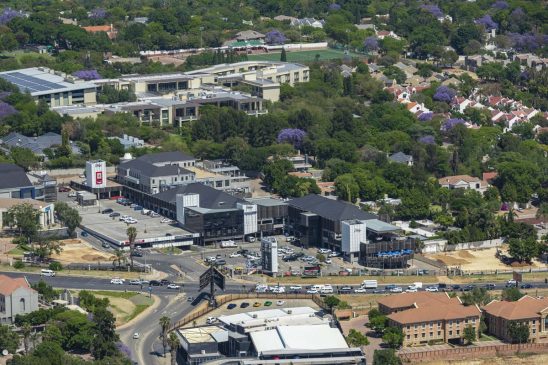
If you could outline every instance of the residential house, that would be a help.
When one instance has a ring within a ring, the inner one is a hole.
[[[414,160],[413,161],[413,156],[409,155],[406,154],[400,151],[389,156],[389,160],[396,163],[404,164],[408,166],[413,166]]]
[[[291,23],[298,20],[299,19],[291,16],[281,15],[279,15],[273,18],[274,20],[284,22],[282,21],[287,21]]]
[[[301,18],[303,19],[299,19],[292,21],[291,20],[291,25],[296,27],[300,27],[305,26],[316,28],[323,28],[325,24],[325,23],[324,19],[318,20],[314,18]]]
[[[0,198],[9,198],[22,199],[29,198],[48,202],[57,200],[56,181],[52,179],[47,175],[41,175],[26,173],[23,168],[17,165],[8,163],[0,163],[0,192]]]
[[[399,40],[402,38],[396,34],[392,31],[389,31],[383,30],[381,31],[377,31],[376,34],[377,38],[381,40],[385,38],[386,37],[390,37]]]
[[[469,189],[477,191],[482,193],[486,190],[487,186],[484,181],[480,180],[479,178],[466,175],[457,175],[455,176],[448,176],[438,179],[440,185],[445,188],[452,189]]]
[[[423,345],[431,342],[456,343],[461,343],[463,340],[465,328],[471,326],[478,335],[481,315],[481,311],[476,305],[464,306],[458,297],[450,298],[447,293],[415,292],[417,293],[405,293],[384,297],[378,300],[379,310],[387,316],[390,325],[401,329],[404,335],[403,346]]]
[[[489,333],[503,340],[511,342],[512,340],[509,331],[509,327],[510,323],[523,323],[529,325],[529,342],[545,341],[548,337],[548,297],[532,297],[527,295],[514,302],[493,300],[482,308],[484,312],[485,322]]]
[[[418,69],[415,67],[411,65],[407,65],[402,62],[399,62],[393,65],[405,73],[407,78],[409,78],[413,77],[414,74],[418,72]]]
[[[244,30],[246,31],[242,31],[238,32],[234,38],[234,40],[239,41],[245,41],[243,42],[255,40],[256,41],[264,41],[265,37],[265,35],[259,32],[252,30]]]
[[[39,156],[45,156],[44,150],[53,148],[62,145],[62,135],[53,132],[49,132],[40,136],[34,137],[28,137],[16,132],[13,132],[4,137],[0,138],[0,144],[8,148],[20,147],[30,149],[35,154]],[[80,154],[80,149],[71,141],[69,141],[72,153],[76,154]]]
[[[118,30],[111,24],[109,25],[87,26],[82,27],[82,29],[86,30],[86,32],[96,34],[94,33],[99,33],[103,32],[106,33],[108,38],[112,40],[116,38],[118,33]]]
[[[15,321],[16,314],[27,314],[32,312],[38,310],[38,294],[29,284],[26,278],[12,278],[5,275],[0,275],[0,325],[11,324]]]

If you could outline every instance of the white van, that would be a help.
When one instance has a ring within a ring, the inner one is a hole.
[[[47,269],[42,269],[41,272],[41,276],[48,276],[52,277],[56,275],[56,274],[53,270]]]
[[[313,290],[320,291],[325,287],[322,285],[313,285],[311,288]]]
[[[364,280],[362,283],[362,287],[364,288],[375,289],[378,287],[378,283],[377,280]]]

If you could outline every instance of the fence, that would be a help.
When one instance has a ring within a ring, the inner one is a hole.
[[[273,298],[273,294],[263,293],[241,293],[237,294],[231,294],[220,296],[217,300],[217,307],[207,307],[191,313],[184,317],[173,325],[168,331],[172,331],[183,326],[212,311],[218,307],[228,302],[241,299],[269,299]],[[275,296],[276,300],[285,299],[309,299],[311,300],[320,307],[324,309],[328,309],[321,297],[315,294],[288,294],[276,294]]]
[[[442,359],[447,360],[482,358],[498,356],[505,356],[512,355],[516,353],[548,353],[548,343],[528,343],[526,344],[507,344],[482,346],[464,347],[429,351],[411,352],[400,351],[399,356],[404,362],[425,362]]]
[[[466,242],[455,244],[448,244],[448,241],[444,239],[440,239],[428,240],[424,241],[424,246],[421,252],[432,254],[440,252],[444,252],[464,250],[485,249],[489,248],[498,247],[503,243],[503,238],[498,238],[496,239],[470,242]]]

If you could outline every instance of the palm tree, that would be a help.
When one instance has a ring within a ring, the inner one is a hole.
[[[29,352],[29,340],[31,335],[32,329],[31,325],[29,323],[25,322],[22,328],[23,342],[24,344],[25,354],[28,354]]]
[[[137,236],[137,231],[135,227],[131,226],[132,227],[128,227],[126,232],[128,239],[130,247],[130,256],[131,266],[131,270],[133,270],[134,262],[133,264],[133,259],[134,243]]]
[[[162,316],[159,320],[159,323],[161,327],[161,332],[160,337],[162,340],[162,344],[164,351],[164,357],[166,356],[167,338],[167,333],[171,322],[170,318],[166,316]]]
[[[180,345],[179,339],[175,333],[176,332],[171,332],[169,335],[168,340],[168,344],[170,348],[171,360],[171,365],[176,365],[176,360],[177,350]]]
[[[123,261],[125,263],[127,259],[124,251],[119,249],[118,249],[114,251],[115,257],[113,261],[113,265],[117,266],[119,269],[121,266]]]

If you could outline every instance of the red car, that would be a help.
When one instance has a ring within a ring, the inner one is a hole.
[[[69,192],[72,190],[68,187],[64,187],[62,186],[58,188],[58,191],[61,192]]]

